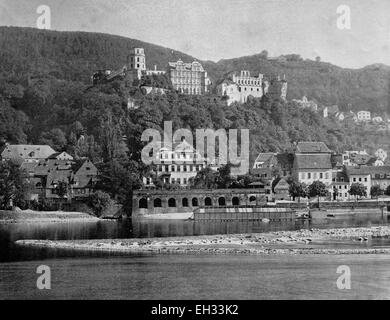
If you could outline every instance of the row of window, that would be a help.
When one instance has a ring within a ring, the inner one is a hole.
[[[190,84],[195,85],[200,85],[201,83],[201,81],[192,79],[193,80],[189,79],[180,79],[175,78],[171,79],[171,80],[173,84],[192,85]]]
[[[140,62],[144,63],[145,62],[145,58],[140,59],[140,57],[137,57],[136,60],[136,62]],[[131,62],[135,61],[134,60],[134,57],[131,57]]]
[[[194,78],[201,78],[199,77],[203,74],[199,72],[187,71],[172,71],[171,73],[172,77],[183,77],[187,78],[191,77]]]
[[[178,86],[176,86],[176,90],[180,91],[181,93],[196,94],[201,94],[201,89],[199,88],[185,88]]]
[[[243,87],[239,87],[239,92],[246,91],[248,91],[250,90],[247,90],[247,87],[241,88]],[[253,86],[250,91],[252,91],[251,92],[255,91],[260,92],[260,88],[257,88],[257,90],[254,90]]]
[[[362,181],[367,182],[368,181],[367,177],[363,178],[361,177],[357,178],[356,177],[352,178],[352,181],[355,182],[364,182]]]
[[[197,172],[202,170],[203,166],[201,165],[159,165],[158,167],[158,171],[161,172]]]
[[[263,83],[259,80],[244,80],[241,79],[237,80],[238,85],[239,84],[250,85],[261,86],[262,84]]]
[[[304,173],[306,172],[301,172],[300,175],[300,179],[304,180],[305,179],[315,179],[313,180],[320,179],[329,179],[330,175],[329,172],[324,172],[326,173],[320,172],[316,172],[310,173],[312,172]]]
[[[171,157],[169,157],[169,152],[164,152],[160,153],[160,159],[170,159],[168,158],[175,159],[197,159],[197,156],[199,156],[195,153],[191,153],[181,152],[171,153]]]

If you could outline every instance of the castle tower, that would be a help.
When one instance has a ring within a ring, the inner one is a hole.
[[[135,48],[131,51],[130,56],[130,69],[135,70],[133,69],[138,70],[145,71],[146,69],[146,60],[144,50],[143,48]]]
[[[146,71],[146,62],[145,53],[143,48],[135,48],[131,50],[129,57],[129,63],[128,61],[129,66],[129,70],[130,72],[135,74],[138,79],[140,79],[142,75],[142,73]]]

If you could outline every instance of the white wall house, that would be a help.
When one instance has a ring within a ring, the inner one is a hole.
[[[367,111],[361,111],[357,112],[357,115],[358,121],[370,121],[371,119],[371,112]]]

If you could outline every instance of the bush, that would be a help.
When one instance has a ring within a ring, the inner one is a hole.
[[[88,206],[92,209],[93,213],[99,218],[110,205],[112,202],[110,195],[102,191],[98,191],[93,194],[89,196],[87,202]]]

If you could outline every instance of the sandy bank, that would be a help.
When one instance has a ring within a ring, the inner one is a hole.
[[[84,240],[68,241],[33,240],[20,240],[16,242],[18,245],[45,248],[50,248],[88,251],[98,251],[110,253],[132,254],[137,253],[169,253],[192,254],[200,253],[223,254],[361,254],[390,253],[390,248],[369,248],[360,246],[361,243],[367,242],[374,238],[390,237],[390,227],[380,226],[381,227],[330,229],[324,230],[318,229],[291,231],[284,231],[256,234],[245,234],[183,237],[167,238],[127,239]],[[352,246],[344,248],[334,248],[331,242],[343,241]]]
[[[49,211],[45,212],[29,210],[6,211],[0,210],[0,223],[24,223],[57,222],[66,222],[99,221],[100,219],[96,217],[90,215],[86,213],[78,212]]]

